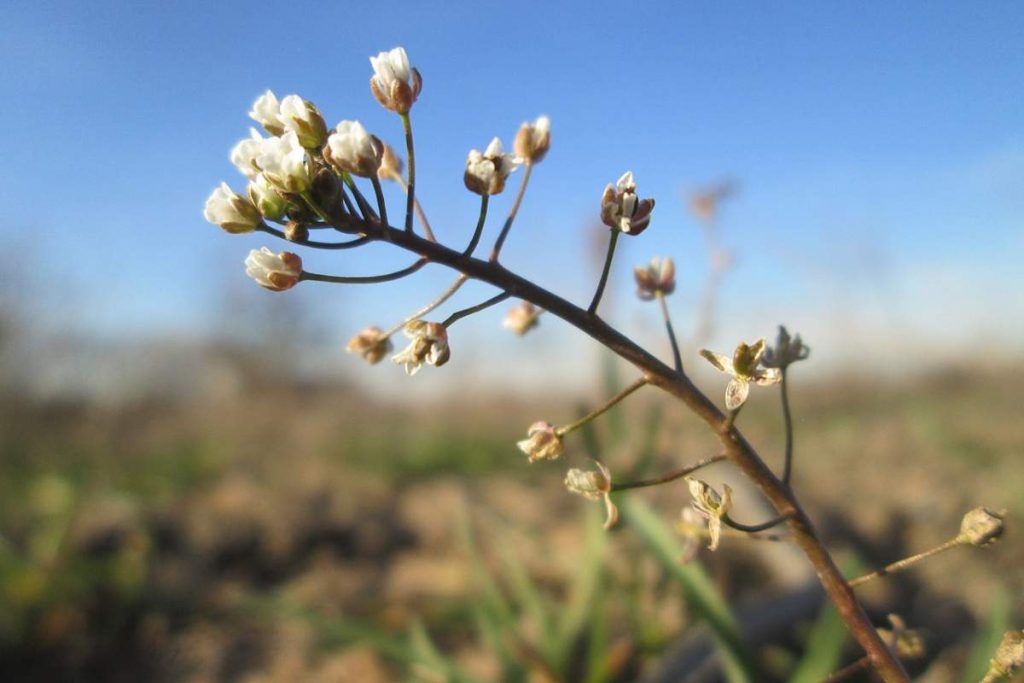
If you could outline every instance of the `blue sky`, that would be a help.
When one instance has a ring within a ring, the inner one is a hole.
[[[400,141],[398,119],[378,106],[368,92],[369,55],[403,44],[425,78],[415,111],[421,198],[441,238],[462,243],[472,231],[478,201],[460,183],[466,152],[498,135],[509,143],[519,123],[545,112],[553,121],[553,150],[538,169],[507,251],[507,263],[584,303],[592,290],[589,238],[603,185],[632,168],[642,193],[659,199],[652,227],[618,254],[615,275],[617,323],[641,337],[657,326],[654,311],[632,304],[629,266],[659,254],[673,255],[680,266],[680,290],[673,303],[685,330],[706,265],[700,231],[679,200],[681,191],[730,175],[742,188],[722,213],[726,242],[737,248],[739,267],[723,291],[719,343],[771,332],[779,321],[810,332],[844,359],[871,342],[883,350],[918,349],[925,339],[951,354],[982,345],[1019,354],[1024,322],[1020,260],[1024,236],[1024,10],[1020,3],[648,3],[627,11],[621,3],[389,2],[386,17],[379,3],[93,3],[8,1],[0,9],[0,84],[10,97],[0,116],[8,135],[0,162],[6,248],[25,249],[49,284],[48,314],[99,335],[200,335],[214,324],[224,289],[245,286],[241,259],[264,238],[227,236],[201,218],[202,202],[221,179],[243,186],[226,153],[248,131],[248,106],[263,89],[299,94],[319,104],[330,124],[355,117],[384,139]],[[295,298],[343,339],[366,323],[390,324],[451,277],[439,269],[385,288],[305,291]],[[378,247],[308,260],[322,271],[364,275],[404,263],[405,257]],[[486,339],[496,320],[466,322],[468,335]],[[512,192],[491,204],[494,217],[507,207]]]

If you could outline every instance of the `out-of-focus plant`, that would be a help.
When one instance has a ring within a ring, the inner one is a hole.
[[[294,94],[279,100],[270,90],[257,99],[249,115],[263,126],[268,138],[254,130],[231,151],[231,160],[249,180],[248,192],[236,193],[224,183],[212,192],[203,214],[230,234],[261,232],[302,247],[325,250],[348,250],[378,241],[416,256],[406,268],[376,275],[334,275],[307,270],[300,256],[290,251],[253,250],[246,260],[246,272],[265,289],[280,292],[310,281],[338,284],[378,284],[405,278],[431,263],[446,266],[458,273],[451,285],[426,305],[389,328],[368,327],[350,340],[349,349],[374,365],[392,352],[392,337],[402,330],[408,345],[391,358],[413,376],[425,366],[442,367],[459,348],[451,328],[460,320],[514,297],[522,301],[506,317],[506,325],[520,335],[529,332],[543,311],[575,327],[636,367],[639,376],[622,390],[577,421],[561,426],[537,421],[519,445],[532,461],[558,458],[571,447],[571,435],[643,388],[654,387],[680,402],[707,424],[722,444],[719,455],[646,480],[624,481],[607,462],[569,471],[565,481],[570,490],[606,506],[606,529],[618,522],[617,491],[669,484],[686,477],[693,502],[686,522],[692,536],[702,525],[713,550],[725,531],[752,536],[784,524],[788,539],[806,554],[843,623],[866,653],[862,663],[886,682],[909,680],[900,661],[900,638],[876,631],[852,589],[861,582],[897,571],[919,559],[959,545],[983,545],[995,540],[1002,529],[1002,515],[980,508],[969,513],[960,534],[945,545],[852,581],[845,579],[792,489],[793,433],[787,389],[789,366],[808,357],[809,349],[782,326],[772,348],[764,339],[738,344],[730,356],[702,349],[700,355],[731,378],[725,390],[724,411],[690,379],[665,300],[675,289],[674,264],[663,258],[635,271],[640,298],[659,301],[674,358],[668,365],[601,318],[599,311],[619,238],[639,236],[651,226],[655,200],[641,195],[629,170],[605,188],[594,208],[608,232],[608,248],[590,304],[582,307],[545,289],[499,262],[535,166],[545,158],[551,146],[551,124],[546,116],[520,126],[511,152],[505,151],[499,138],[467,155],[464,177],[465,188],[480,197],[479,216],[470,240],[460,248],[437,240],[416,198],[416,163],[411,113],[424,84],[402,47],[372,57],[371,92],[381,105],[399,116],[405,141],[405,172],[396,152],[356,121],[345,120],[329,130],[318,107]],[[780,385],[786,447],[783,473],[775,474],[736,423],[753,385]],[[777,513],[771,519],[750,525],[732,518],[729,490],[717,491],[692,475],[701,465],[726,458],[754,482]],[[729,183],[693,196],[690,208],[708,227],[713,276],[704,307],[713,308],[714,285],[731,263],[731,254],[720,246],[715,222],[719,203],[733,190]],[[483,236],[492,197],[502,193],[511,175],[522,168],[518,190],[486,259],[474,256]],[[469,278],[488,284],[498,290],[489,299],[455,311],[439,322],[425,317],[452,298]],[[404,220],[392,226],[381,181],[396,181],[406,194]],[[1008,669],[1012,645],[1000,649],[998,673]],[[314,234],[353,236],[344,241],[310,237]],[[418,216],[423,236],[413,229]],[[706,330],[697,330],[696,338],[706,338]]]

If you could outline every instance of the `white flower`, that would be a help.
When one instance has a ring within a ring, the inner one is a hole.
[[[607,514],[604,529],[608,529],[615,525],[618,519],[618,510],[610,498],[612,484],[610,471],[602,463],[595,461],[597,471],[586,471],[574,468],[568,471],[564,482],[569,491],[582,496],[590,500],[600,500],[604,502]]]
[[[671,258],[656,258],[652,259],[648,266],[634,266],[634,274],[637,287],[637,295],[642,300],[653,300],[658,294],[665,295],[671,294],[675,288],[675,274],[674,263]]]
[[[482,155],[477,149],[471,150],[467,158],[464,180],[466,187],[472,192],[482,195],[494,195],[500,193],[504,188],[507,177],[517,168],[519,161],[513,154],[504,154],[500,139],[495,137]]]
[[[709,549],[713,551],[717,549],[721,534],[722,518],[726,516],[731,508],[731,488],[727,485],[723,485],[723,494],[721,495],[705,482],[691,477],[687,477],[692,508],[708,520]]]
[[[375,176],[380,168],[384,152],[384,145],[377,137],[369,134],[359,121],[346,121],[339,122],[335,130],[328,138],[324,153],[325,159],[340,171],[367,178]]]
[[[268,247],[263,247],[259,250],[252,250],[245,261],[246,273],[264,288],[274,291],[283,291],[294,287],[299,281],[302,271],[302,262],[300,257],[293,253],[285,251],[275,254]]]
[[[281,106],[275,94],[268,88],[254,103],[249,115],[254,120],[261,124],[268,133],[275,136],[279,136],[285,132],[286,127],[281,115]]]
[[[556,459],[564,453],[564,446],[561,437],[551,423],[539,421],[532,424],[528,429],[528,438],[517,442],[517,447],[524,453],[528,455],[528,459],[531,463],[537,460]]]
[[[256,161],[263,149],[263,145],[266,140],[255,128],[250,128],[250,137],[242,140],[231,150],[229,158],[239,171],[252,180],[260,173],[260,169]]]
[[[399,46],[388,52],[381,52],[375,57],[369,57],[374,73],[370,80],[371,91],[380,104],[386,108],[400,114],[407,114],[418,96],[422,86],[422,79],[418,71],[410,66],[405,50]]]
[[[719,370],[734,377],[727,386],[725,400],[728,410],[734,410],[743,405],[749,393],[749,382],[764,386],[778,383],[783,379],[779,369],[759,367],[765,348],[765,339],[761,338],[751,346],[741,342],[736,348],[732,359],[707,349],[701,349],[700,354]]]
[[[263,216],[271,220],[277,220],[284,214],[288,206],[288,202],[269,182],[263,174],[259,174],[249,183],[248,190],[249,198]]]
[[[425,362],[436,367],[444,365],[450,359],[450,351],[446,329],[442,324],[416,320],[405,325],[404,333],[412,340],[408,347],[393,357],[393,362],[404,365],[406,373],[411,376],[416,374]]]
[[[602,221],[609,227],[631,235],[637,235],[648,227],[655,203],[653,198],[639,199],[636,194],[636,186],[631,172],[627,171],[619,179],[614,187],[609,183],[602,196],[601,205],[601,213]]]
[[[380,362],[384,356],[391,352],[393,347],[389,337],[377,326],[369,326],[355,335],[349,340],[346,349],[349,353],[358,353],[365,360],[372,365]]]
[[[307,192],[311,184],[310,172],[306,163],[306,154],[295,132],[290,131],[280,137],[267,139],[262,143],[260,153],[255,162],[271,184],[280,191],[295,193]]]
[[[541,116],[533,123],[524,122],[518,130],[514,143],[514,149],[517,156],[523,159],[527,163],[536,163],[542,160],[550,147],[550,119],[546,116]]]
[[[539,317],[543,310],[526,301],[521,301],[519,304],[509,309],[503,321],[503,326],[513,331],[516,335],[521,336],[525,335],[529,330],[535,327],[539,324]]]
[[[287,130],[295,132],[302,146],[311,149],[319,148],[323,143],[326,137],[326,125],[317,107],[311,102],[304,100],[297,95],[288,95],[281,101],[280,110],[280,119]]]
[[[222,182],[212,193],[207,200],[204,209],[204,217],[210,222],[219,226],[229,233],[236,234],[250,232],[262,223],[263,217],[250,199],[234,192],[226,183]]]

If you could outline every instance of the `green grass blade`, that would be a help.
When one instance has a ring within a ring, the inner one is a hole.
[[[983,628],[976,638],[963,672],[960,679],[961,683],[976,683],[983,678],[989,666],[989,662],[1000,642],[1005,631],[1009,630],[1010,607],[1011,601],[1003,589],[995,591],[992,602],[992,608],[985,623]]]
[[[806,651],[789,679],[790,683],[817,683],[839,668],[843,650],[847,637],[846,627],[831,603],[825,603],[809,633],[806,645]]]

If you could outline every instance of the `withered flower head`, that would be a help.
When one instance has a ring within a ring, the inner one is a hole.
[[[610,471],[602,463],[595,461],[596,470],[586,471],[575,468],[568,470],[565,480],[565,485],[570,492],[580,495],[590,500],[603,501],[606,508],[606,520],[603,528],[607,530],[616,524],[618,519],[618,510],[610,498],[612,483]]]
[[[512,330],[517,336],[523,336],[530,330],[539,324],[539,316],[544,311],[527,301],[521,301],[520,303],[509,309],[503,321],[503,326]]]
[[[514,143],[515,154],[527,163],[536,163],[542,161],[550,146],[550,119],[546,116],[541,116],[533,123],[524,122],[518,130]]]
[[[799,334],[791,338],[786,328],[780,324],[775,346],[766,348],[761,363],[766,367],[784,369],[794,362],[806,359],[809,355],[811,349],[803,344]]]
[[[446,328],[439,323],[427,322],[420,320],[415,320],[405,325],[404,332],[412,341],[405,349],[391,358],[394,363],[404,365],[406,373],[411,376],[416,374],[425,362],[436,367],[444,365],[450,359],[450,352]]]
[[[961,525],[960,537],[970,544],[977,546],[985,546],[996,542],[1003,533],[1005,526],[1004,520],[1005,511],[996,512],[984,507],[977,507],[964,515]]]
[[[759,366],[765,350],[765,339],[761,338],[752,345],[741,342],[735,349],[732,359],[707,349],[701,349],[700,354],[719,370],[733,377],[726,388],[726,406],[730,411],[739,408],[745,401],[749,393],[749,386],[751,382],[762,386],[776,384],[782,380],[781,372],[776,368],[764,368]]]
[[[609,184],[602,195],[601,206],[601,214],[602,222],[611,228],[630,235],[638,235],[648,227],[655,202],[653,198],[639,199],[636,194],[636,185],[633,178],[632,172],[628,171],[620,177],[615,186]]]
[[[553,425],[545,421],[539,421],[532,424],[528,429],[528,438],[517,442],[517,447],[523,452],[528,455],[528,459],[531,463],[537,460],[551,460],[556,459],[564,453],[564,447],[562,439]]]
[[[717,549],[720,541],[722,522],[722,518],[726,516],[731,508],[731,488],[727,485],[723,485],[723,491],[721,495],[705,482],[692,477],[687,477],[692,508],[706,518],[708,523],[709,549],[713,551]]]
[[[369,326],[352,337],[347,344],[346,350],[350,353],[357,353],[370,364],[377,364],[388,354],[392,351],[393,346],[389,337],[378,326]]]
[[[654,257],[648,266],[634,266],[634,275],[637,286],[637,295],[642,300],[649,301],[660,295],[668,295],[674,292],[676,284],[674,263],[671,258],[660,258]]]

